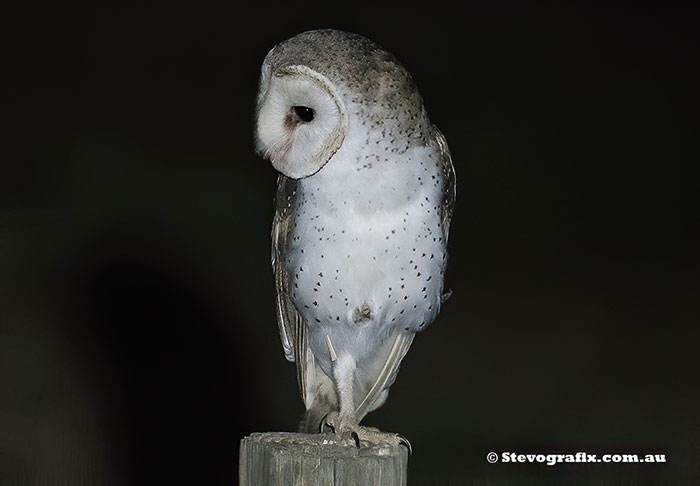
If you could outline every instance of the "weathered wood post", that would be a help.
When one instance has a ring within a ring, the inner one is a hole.
[[[350,441],[339,441],[332,435],[287,433],[278,432],[274,433],[255,433],[241,440],[239,462],[239,474],[240,486],[271,486],[275,485],[306,486],[400,486],[406,484],[407,478],[408,450],[402,446],[375,446],[358,448]]]

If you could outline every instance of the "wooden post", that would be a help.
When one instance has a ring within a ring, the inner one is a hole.
[[[353,441],[340,441],[333,435],[288,433],[277,432],[273,433],[255,433],[241,440],[239,463],[239,486],[274,486],[279,485],[310,486],[402,486],[406,484],[408,456],[408,450],[402,446],[376,446],[357,448]]]

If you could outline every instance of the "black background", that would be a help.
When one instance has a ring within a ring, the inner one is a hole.
[[[394,53],[414,76],[432,119],[447,137],[458,175],[458,200],[451,233],[448,285],[455,292],[436,322],[416,339],[386,405],[364,422],[406,435],[415,446],[408,473],[411,484],[591,484],[605,480],[630,484],[687,484],[699,482],[700,430],[698,394],[699,280],[697,224],[698,190],[697,10],[501,7],[381,6],[348,2],[322,6],[304,3],[235,5],[218,7],[60,8],[8,13],[4,34],[0,192],[0,477],[2,483],[169,484],[236,484],[238,443],[245,433],[293,429],[302,411],[293,365],[283,359],[275,322],[268,242],[276,175],[271,166],[253,153],[252,132],[259,65],[271,46],[306,29],[332,27],[364,34]],[[487,464],[488,451],[668,454],[662,465],[563,465]]]

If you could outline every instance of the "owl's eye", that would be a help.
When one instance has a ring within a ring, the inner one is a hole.
[[[308,107],[304,106],[293,106],[294,111],[300,120],[307,123],[312,121],[314,117],[314,110]]]

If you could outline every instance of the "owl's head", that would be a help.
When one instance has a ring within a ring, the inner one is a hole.
[[[325,166],[342,144],[345,136],[347,123],[344,104],[330,81],[321,74],[304,65],[291,65],[275,69],[265,62],[263,66],[258,97],[256,134],[257,151],[265,158],[269,158],[273,166],[284,175],[297,179],[313,175]]]
[[[420,134],[427,131],[428,122],[420,96],[409,74],[391,54],[368,39],[359,35],[331,29],[303,32],[275,46],[267,55],[263,64],[257,103],[256,144],[258,153],[271,161],[274,167],[284,175],[296,179],[311,176],[323,168],[333,157],[347,138],[360,137],[364,141],[379,133],[386,134],[398,146],[408,146],[420,138]],[[348,124],[350,113],[356,123]]]

